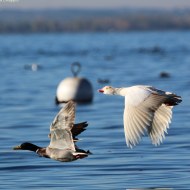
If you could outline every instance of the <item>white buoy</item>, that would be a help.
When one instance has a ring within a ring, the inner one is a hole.
[[[66,78],[60,82],[57,88],[56,97],[56,104],[68,102],[69,100],[73,100],[79,103],[88,103],[92,102],[93,98],[93,89],[91,84],[86,78],[78,77],[77,76],[80,71],[81,67],[79,63],[77,62],[78,63],[73,63],[71,66],[71,70],[74,76],[75,77],[70,77]]]

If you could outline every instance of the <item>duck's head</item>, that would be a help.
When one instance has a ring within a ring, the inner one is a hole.
[[[28,150],[36,152],[40,147],[37,146],[33,144],[28,142],[25,142],[17,146],[13,147],[13,150]]]
[[[115,89],[111,86],[107,86],[103,87],[103,88],[98,90],[98,92],[103,93],[103,94],[114,95],[115,93]]]

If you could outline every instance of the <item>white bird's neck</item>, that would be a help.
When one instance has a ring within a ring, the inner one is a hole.
[[[127,92],[127,88],[115,88],[115,95],[125,96]]]

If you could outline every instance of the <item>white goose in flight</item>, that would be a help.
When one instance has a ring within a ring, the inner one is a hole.
[[[123,118],[124,122],[124,129],[126,141],[127,146],[131,148],[139,143],[143,135],[147,132],[151,139],[153,145],[160,145],[165,137],[165,132],[166,134],[168,129],[171,122],[172,114],[172,110],[173,106],[177,105],[182,101],[181,97],[169,92],[162,91],[150,86],[138,85],[139,86],[134,86],[126,88],[115,88],[111,86],[106,86],[99,90],[100,93],[111,95],[120,95],[125,97],[125,105]]]

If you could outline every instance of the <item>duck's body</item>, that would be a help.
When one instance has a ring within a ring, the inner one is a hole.
[[[115,88],[110,86],[106,86],[98,91],[109,95],[119,95],[125,97],[125,106],[123,118],[124,122],[124,128],[125,132],[126,142],[129,147],[132,147],[139,143],[142,135],[147,131],[154,145],[158,145],[162,142],[165,137],[165,131],[167,134],[167,128],[169,128],[169,123],[171,122],[172,114],[172,108],[176,105],[182,101],[181,97],[174,94],[170,92],[166,92],[155,88],[150,86],[139,85],[125,88]]]
[[[70,149],[55,149],[54,147],[54,149],[47,147],[45,150],[45,154],[43,154],[43,148],[42,151],[41,149],[39,153],[37,152],[40,156],[41,152],[44,157],[49,157],[49,158],[63,162],[68,162],[83,158],[88,156],[89,152],[82,152],[74,151]]]
[[[76,160],[82,158],[87,157],[90,152],[80,149],[75,145],[75,141],[79,140],[75,137],[79,134],[83,131],[84,131],[88,124],[85,122],[77,124],[74,124],[75,112],[75,104],[73,101],[69,101],[64,108],[62,108],[55,118],[50,127],[50,143],[48,147],[43,148],[28,142],[22,144],[18,146],[14,147],[14,150],[29,150],[35,152],[40,156],[44,157],[49,158],[63,162],[67,162]]]

